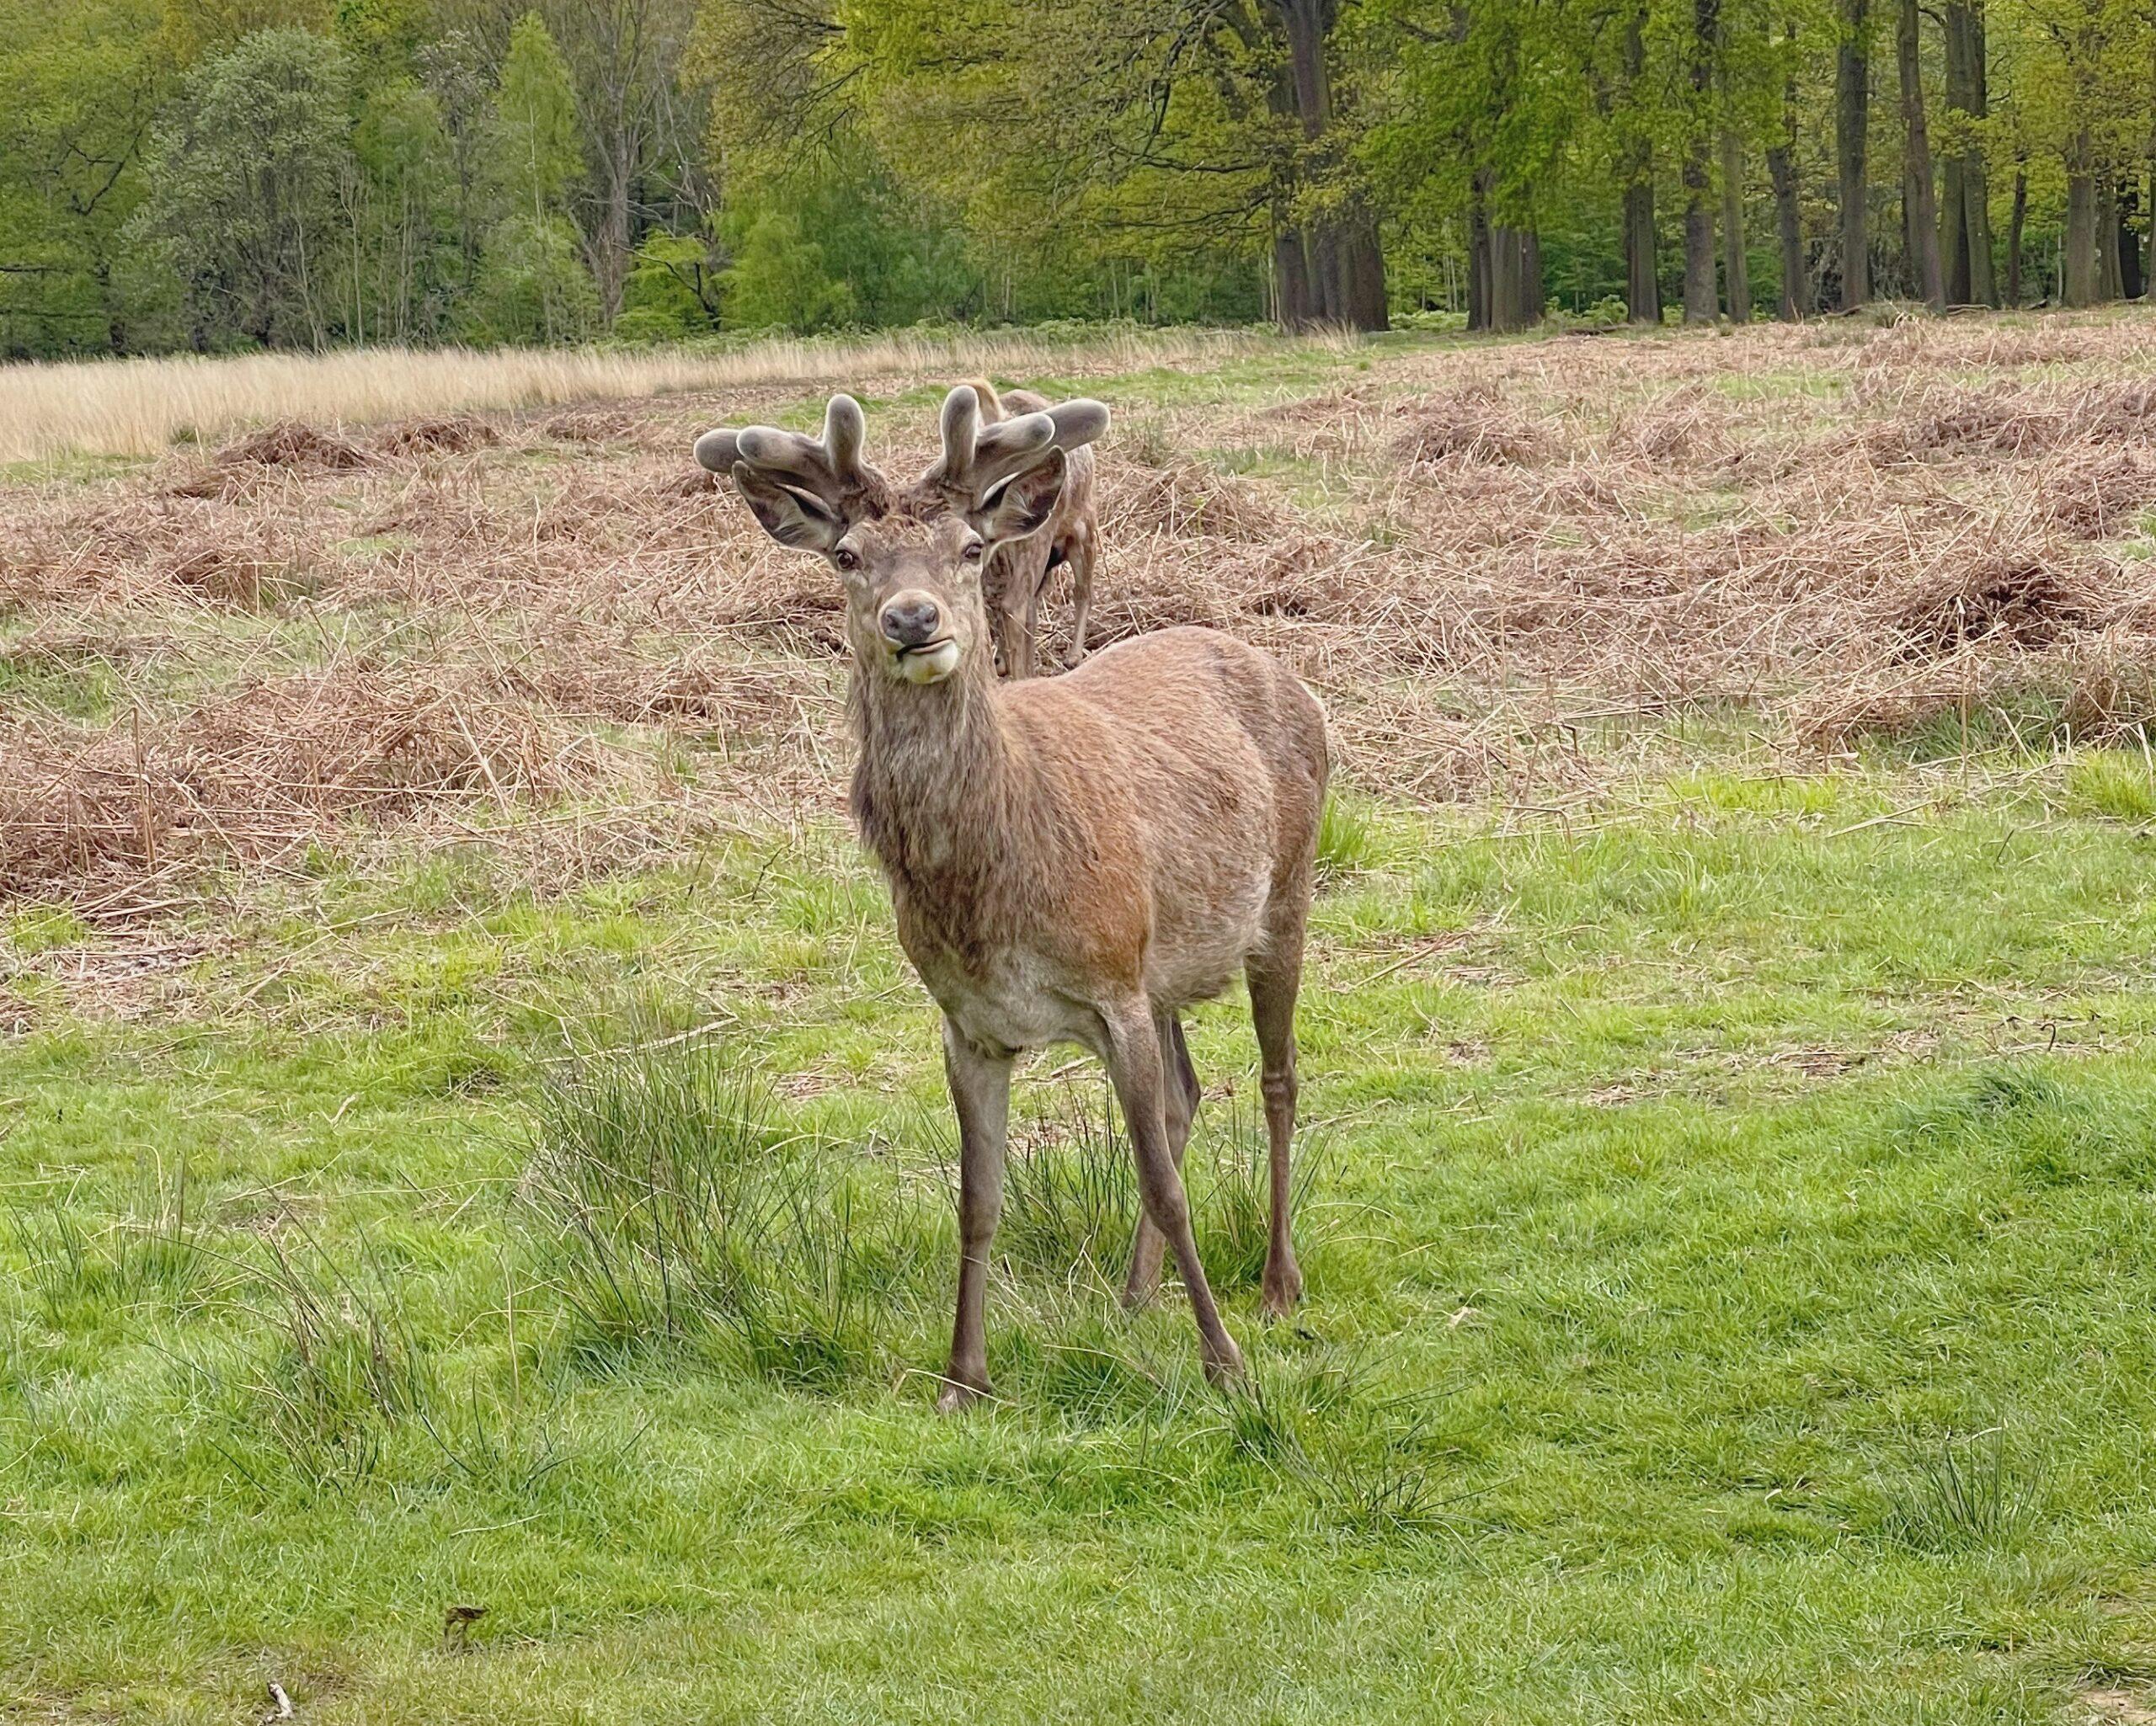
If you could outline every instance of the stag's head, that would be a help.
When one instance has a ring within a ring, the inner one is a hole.
[[[993,652],[980,577],[990,547],[1038,532],[1052,517],[1067,478],[1067,451],[1095,440],[1107,427],[1107,408],[1087,399],[983,426],[975,391],[962,386],[947,397],[942,414],[942,453],[926,471],[899,493],[863,457],[866,427],[860,405],[843,393],[830,402],[820,439],[766,427],[713,429],[696,442],[696,456],[703,467],[729,479],[766,531],[782,544],[825,557],[846,591],[849,637],[863,671],[922,685],[942,683],[969,662],[988,663]]]

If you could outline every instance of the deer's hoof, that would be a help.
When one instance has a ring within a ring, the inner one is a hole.
[[[1241,1353],[1231,1340],[1225,1340],[1225,1352],[1217,1354],[1208,1351],[1203,1359],[1203,1368],[1209,1382],[1218,1388],[1234,1388],[1241,1387],[1247,1382],[1246,1370]]]
[[[957,1414],[965,1411],[990,1393],[986,1382],[971,1383],[953,1378],[947,1380],[937,1402],[937,1412],[943,1414]]]
[[[1302,1280],[1299,1271],[1292,1267],[1279,1276],[1268,1272],[1264,1280],[1260,1308],[1261,1318],[1268,1323],[1276,1322],[1289,1316],[1301,1302],[1304,1291]]]

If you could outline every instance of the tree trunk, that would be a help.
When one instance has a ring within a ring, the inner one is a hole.
[[[1866,149],[1869,122],[1868,0],[1840,0],[1842,38],[1838,51],[1836,87],[1836,132],[1841,246],[1839,305],[1844,311],[1855,310],[1869,300]]]
[[[1948,0],[1945,15],[1946,103],[1960,146],[1946,162],[1947,200],[1940,216],[1946,293],[1950,303],[1998,304],[1989,216],[1987,165],[1973,128],[1988,115],[1985,35],[1981,0]]]
[[[1931,155],[1921,81],[1919,19],[1917,0],[1900,0],[1897,35],[1897,58],[1905,138],[1905,219],[1913,254],[1913,275],[1918,293],[1935,310],[1943,310],[1945,302]]]
[[[2119,254],[2120,222],[2116,197],[2116,183],[2110,172],[2100,169],[2095,175],[2095,231],[2098,262],[2096,280],[2099,299],[2109,302],[2122,296],[2122,268]]]
[[[1520,248],[1520,264],[1517,276],[1518,293],[1515,312],[1520,328],[1531,328],[1540,324],[1547,312],[1543,263],[1539,230],[1529,229],[1516,231]]]
[[[1721,139],[1721,194],[1726,301],[1730,317],[1739,323],[1750,321],[1753,311],[1743,209],[1743,171],[1742,142],[1734,127],[1725,127]]]
[[[1381,331],[1389,328],[1389,306],[1383,260],[1375,217],[1358,203],[1344,216],[1337,240],[1339,265],[1342,275],[1341,300],[1342,321],[1362,331]]]
[[[2099,289],[2095,182],[2090,158],[2091,143],[2085,131],[2077,137],[2068,153],[2068,203],[2062,284],[2062,300],[2068,306],[2080,307],[2094,304]]]
[[[1346,320],[1340,296],[1341,272],[1337,233],[1330,223],[1321,220],[1313,226],[1308,237],[1310,289],[1316,321],[1329,324],[1342,324]]]
[[[1709,205],[1708,174],[1705,161],[1695,154],[1686,160],[1682,175],[1685,191],[1684,314],[1686,323],[1711,323],[1716,319],[1717,302],[1714,232]]]
[[[1624,232],[1627,279],[1627,312],[1633,322],[1659,325],[1662,316],[1658,274],[1653,184],[1650,178],[1626,185],[1624,195]]]
[[[1491,234],[1479,180],[1470,203],[1470,218],[1468,329],[1484,332],[1492,328],[1492,250]]]
[[[2120,292],[2127,300],[2142,299],[2147,287],[2138,226],[2140,189],[2134,178],[2126,175],[2119,179],[2116,195],[2118,260],[2121,275]]]
[[[1963,212],[1964,184],[1961,159],[1951,152],[1938,160],[1940,189],[1937,235],[1945,298],[1949,306],[1971,303],[1970,264]]]
[[[1382,258],[1374,220],[1357,204],[1345,215],[1321,218],[1310,236],[1310,273],[1320,317],[1365,330],[1386,328]],[[1278,10],[1287,35],[1289,71],[1294,106],[1306,141],[1322,140],[1331,120],[1332,93],[1326,51],[1327,34],[1333,22],[1334,0],[1278,0]]]
[[[1284,329],[1295,330],[1309,328],[1317,318],[1311,292],[1304,236],[1299,229],[1285,228],[1276,233],[1273,246],[1276,319]]]
[[[1535,231],[1492,224],[1488,227],[1489,283],[1489,328],[1500,332],[1527,329],[1540,322],[1544,311],[1539,234]]]
[[[601,219],[595,251],[598,269],[595,271],[604,320],[611,326],[622,310],[632,243],[632,186],[638,145],[633,136],[624,130],[608,141]]]
[[[1652,139],[1642,129],[1626,144],[1623,213],[1628,318],[1633,322],[1660,325],[1662,312],[1659,282]],[[1630,20],[1624,53],[1627,102],[1636,101],[1645,67],[1642,12],[1636,11]]]
[[[2008,283],[2005,304],[2010,307],[2019,307],[2022,302],[2023,241],[2027,202],[2027,177],[2025,168],[2017,167],[2013,191],[2008,243]]]
[[[1686,323],[1712,322],[1716,317],[1717,301],[1709,153],[1710,104],[1720,0],[1694,0],[1690,61],[1691,110],[1681,178],[1685,194],[1684,314]]]
[[[1796,83],[1792,73],[1785,83],[1784,128],[1780,141],[1768,153],[1768,165],[1774,195],[1781,275],[1779,316],[1785,321],[1796,321],[1811,311],[1802,243],[1798,188],[1793,152],[1798,133]],[[1794,21],[1785,24],[1785,39],[1793,47],[1797,37]]]
[[[1797,184],[1790,150],[1785,145],[1769,152],[1768,164],[1774,193],[1781,280],[1778,315],[1785,321],[1797,321],[1809,312]]]

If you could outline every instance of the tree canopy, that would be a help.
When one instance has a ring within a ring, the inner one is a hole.
[[[1944,304],[2137,297],[2148,284],[2156,183],[2156,11],[2135,0],[0,0],[0,352],[11,356],[369,343],[679,339],[718,330],[1100,317],[1381,325],[1403,318],[1512,328],[1556,312],[1589,319],[1799,316],[1888,295]]]

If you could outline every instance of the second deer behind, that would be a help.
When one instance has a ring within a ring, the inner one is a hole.
[[[1039,532],[1024,540],[997,545],[990,553],[983,581],[998,672],[1013,680],[1032,677],[1043,659],[1043,601],[1057,568],[1069,568],[1073,593],[1070,643],[1064,663],[1074,668],[1084,659],[1098,546],[1095,451],[1081,445],[1067,451],[1067,478],[1052,517]],[[962,408],[958,424],[947,425],[944,456],[914,488],[916,507],[935,498],[953,507],[974,487],[979,430],[1049,410],[1049,400],[1028,390],[1001,393],[985,379],[963,386],[974,403],[969,423]]]

